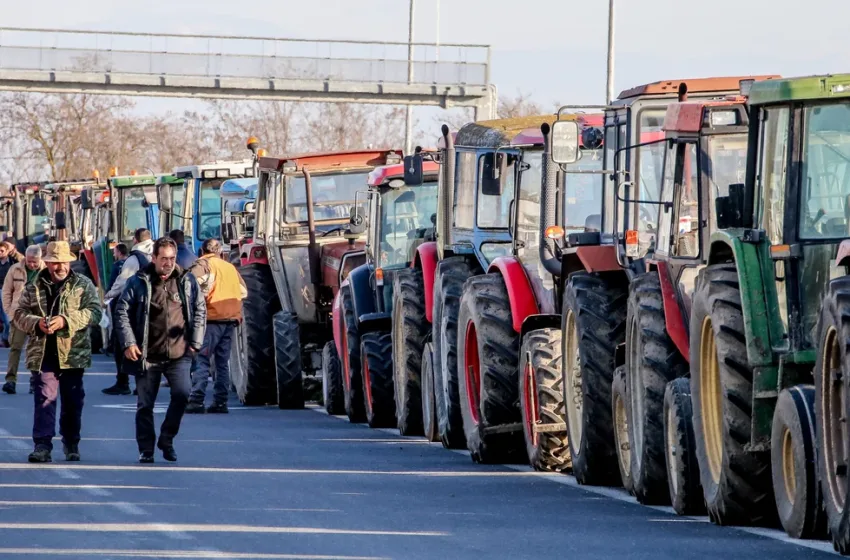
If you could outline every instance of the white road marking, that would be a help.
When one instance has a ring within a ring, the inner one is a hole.
[[[441,537],[450,536],[450,533],[434,531],[403,531],[336,529],[320,527],[296,527],[208,524],[172,524],[150,523],[89,523],[85,524],[71,523],[0,523],[0,529],[9,530],[67,531],[76,532],[116,532],[207,533],[247,533],[270,534],[321,534],[344,535],[393,536],[422,537]]]
[[[221,443],[225,444],[240,443],[254,443],[254,442],[243,440],[220,440],[198,439],[181,439],[179,441],[187,443]],[[91,442],[112,442],[119,441],[136,442],[136,438],[119,438],[97,437],[85,437],[82,441]],[[20,440],[31,440],[31,436],[0,435],[0,440],[9,440],[13,441]],[[29,449],[28,445],[24,444],[23,447]],[[17,445],[11,443],[9,445]]]
[[[188,490],[188,488],[164,487],[133,485],[102,485],[80,484],[45,484],[23,483],[0,483],[0,488],[20,488],[43,489],[48,490],[61,489],[84,490],[97,488],[104,489],[131,490],[165,490],[169,491],[178,490]]]
[[[253,553],[227,552],[216,550],[151,550],[129,549],[75,549],[37,548],[0,548],[0,556],[4,557],[8,555],[67,556],[91,557],[96,556],[138,558],[201,559],[217,560],[221,559],[240,560],[387,560],[382,557],[351,556],[268,553]]]

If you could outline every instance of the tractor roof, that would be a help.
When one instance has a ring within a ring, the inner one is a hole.
[[[460,128],[455,138],[455,145],[461,147],[486,148],[496,148],[509,145],[526,130],[539,127],[544,123],[553,123],[556,117],[550,114],[545,115],[522,117],[469,123]]]
[[[404,174],[404,163],[376,167],[370,174],[366,183],[370,186],[379,186],[388,182],[393,179],[403,178]],[[435,176],[439,171],[439,166],[435,161],[427,160],[423,162],[423,174],[426,176]]]
[[[110,177],[109,182],[110,186],[118,188],[138,186],[155,186],[158,177],[161,177],[167,184],[173,184],[182,182],[182,180],[174,175],[168,175],[160,175],[156,176],[152,175],[134,175]]]
[[[620,101],[641,96],[648,96],[661,97],[677,95],[680,84],[685,83],[689,94],[709,94],[714,93],[721,94],[729,92],[741,92],[742,84],[752,80],[758,82],[779,79],[779,75],[753,75],[751,76],[739,76],[667,80],[654,82],[638,86],[622,91],[617,98]]]
[[[174,169],[173,174],[181,178],[204,178],[208,179],[219,178],[225,178],[251,176],[253,175],[253,159],[245,159],[247,160],[229,161],[219,161],[203,164],[178,167]]]
[[[668,105],[662,129],[666,132],[689,133],[698,133],[705,127],[717,128],[715,126],[742,126],[747,124],[745,106],[747,98],[743,96],[730,96],[721,100],[685,101]],[[733,112],[738,113],[733,123],[721,125],[714,125],[710,122],[706,122],[706,112],[713,112],[719,109],[724,113]]]
[[[388,156],[396,156],[400,161],[403,151],[395,149],[371,149],[373,150],[344,151],[306,154],[278,157],[260,157],[259,164],[261,169],[267,169],[293,171],[299,171],[307,166],[312,173],[327,172],[337,170],[373,168],[387,163]]]
[[[525,129],[515,136],[511,143],[512,146],[542,146],[543,142],[543,135],[539,126]],[[562,114],[559,120],[573,120],[577,121],[582,129],[594,127],[602,127],[604,123],[604,115],[600,113],[596,114],[589,114],[577,113],[575,114]]]
[[[768,82],[754,84],[750,92],[749,101],[751,105],[759,105],[800,100],[826,99],[837,99],[850,97],[850,74],[837,74],[831,75],[812,76],[780,79]]]
[[[107,187],[105,182],[101,182],[98,178],[90,178],[86,179],[73,179],[58,181],[28,182],[15,184],[11,185],[10,190],[20,192],[27,190],[31,192],[39,191],[54,192],[77,190],[90,185]]]

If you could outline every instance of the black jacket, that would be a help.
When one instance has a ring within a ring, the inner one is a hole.
[[[124,360],[124,370],[129,374],[144,373],[148,368],[148,332],[151,291],[151,275],[156,274],[152,264],[141,270],[129,279],[115,306],[114,314],[115,326],[121,351],[133,345],[138,345],[142,352],[142,357],[136,361]],[[184,315],[188,333],[187,344],[196,350],[202,348],[206,323],[206,303],[194,275],[178,267],[177,270]]]

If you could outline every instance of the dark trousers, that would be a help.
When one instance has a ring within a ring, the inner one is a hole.
[[[81,420],[85,394],[83,383],[83,369],[61,370],[58,374],[53,372],[42,372],[33,374],[34,400],[35,406],[33,428],[33,440],[36,446],[46,447],[52,450],[52,440],[55,434],[57,400],[61,397],[60,426],[60,433],[65,444],[76,444],[80,442]]]
[[[203,345],[192,367],[192,391],[190,399],[193,403],[204,404],[211,367],[211,360],[214,356],[214,404],[226,405],[229,397],[230,381],[229,360],[235,327],[234,323],[208,322]]]
[[[156,441],[156,434],[154,424],[154,407],[163,375],[169,383],[171,393],[170,400],[160,431],[159,443],[163,446],[171,446],[174,438],[178,433],[181,421],[188,401],[190,389],[190,370],[193,359],[188,355],[178,359],[156,364],[150,364],[146,372],[136,375],[136,386],[138,393],[136,421],[136,436],[139,452],[153,452]]]
[[[119,342],[117,334],[117,328],[113,328],[111,332],[111,344],[115,362],[117,375],[116,376],[116,384],[125,386],[129,386],[129,375],[123,371],[124,351]]]

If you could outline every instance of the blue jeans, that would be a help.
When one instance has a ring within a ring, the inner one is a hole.
[[[192,391],[189,402],[200,404],[204,403],[210,370],[210,361],[213,356],[215,360],[214,391],[214,403],[222,405],[227,403],[229,395],[230,381],[229,362],[235,326],[233,323],[226,323],[208,322],[203,345],[193,364],[192,373]]]
[[[150,364],[147,371],[136,376],[136,387],[138,391],[136,419],[136,436],[139,452],[153,452],[156,436],[154,424],[154,408],[163,375],[168,380],[171,392],[170,400],[160,432],[159,441],[163,446],[170,446],[178,432],[188,399],[190,384],[189,374],[192,358],[187,355],[178,359],[156,364]]]

